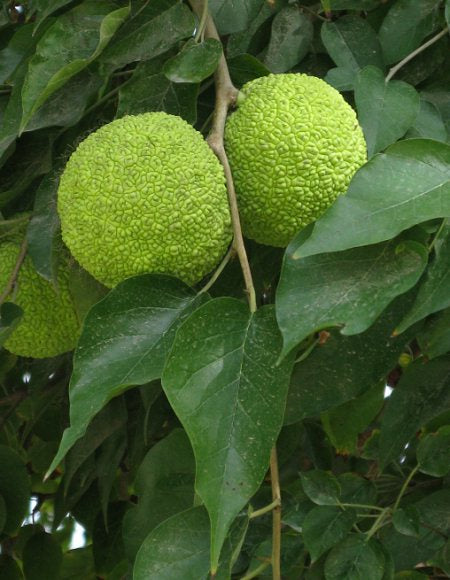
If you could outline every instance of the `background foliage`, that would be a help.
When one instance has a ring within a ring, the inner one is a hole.
[[[233,259],[207,293],[165,276],[146,275],[127,280],[109,292],[79,269],[73,268],[72,289],[84,328],[75,354],[34,361],[0,351],[0,578],[205,579],[218,564],[216,578],[271,578],[271,511],[259,514],[271,502],[270,449],[277,442],[282,501],[281,576],[287,579],[365,579],[370,580],[441,578],[450,576],[450,389],[450,184],[449,1],[433,0],[241,0],[210,0],[209,7],[220,35],[233,82],[237,87],[267,73],[303,72],[326,79],[356,108],[368,145],[369,161],[354,177],[348,191],[317,223],[300,232],[285,251],[247,243],[258,303],[255,315],[247,307],[239,263]],[[53,281],[57,266],[59,231],[55,202],[58,175],[77,144],[94,129],[122,115],[160,110],[179,115],[207,135],[214,106],[213,74],[223,49],[219,41],[199,35],[198,21],[188,4],[175,0],[31,0],[22,3],[2,1],[0,13],[0,203],[3,235],[16,226],[8,218],[23,210],[33,210],[27,231],[28,251],[40,275]],[[0,339],[4,341],[20,319],[20,309],[7,302],[1,306]],[[86,545],[75,549],[70,544],[75,520],[86,528]],[[385,399],[386,384],[394,391]]]

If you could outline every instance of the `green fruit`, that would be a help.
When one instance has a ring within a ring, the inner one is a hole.
[[[260,243],[285,247],[299,230],[316,219],[331,205],[338,195],[345,192],[354,173],[366,160],[366,144],[354,111],[336,90],[320,79],[302,74],[272,74],[249,82],[243,88],[238,103],[238,109],[227,120],[225,136],[226,149],[233,173],[244,234]]]
[[[188,283],[195,283],[214,268],[223,256],[231,240],[231,223],[223,168],[199,132],[179,117],[159,112],[124,117],[104,126],[85,139],[71,156],[61,178],[58,195],[58,211],[60,216],[63,240],[81,266],[106,286],[112,287],[124,279],[133,275],[151,272],[175,275]]]
[[[14,288],[7,300],[19,306],[23,311],[23,315],[17,327],[3,345],[8,350],[16,355],[37,358],[52,357],[71,350],[75,347],[79,335],[80,327],[69,289],[69,265],[67,260],[62,260],[58,271],[57,284],[56,288],[49,282],[45,280],[35,271],[31,258],[26,256],[21,266]],[[0,287],[3,291],[7,284],[16,263],[20,250],[20,242],[13,239],[9,239],[0,245]]]

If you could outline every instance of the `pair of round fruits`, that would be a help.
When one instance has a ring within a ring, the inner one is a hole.
[[[58,205],[63,241],[79,264],[104,285],[112,288],[127,277],[150,272],[174,275],[193,285],[216,267],[232,242],[232,229],[224,173],[221,165],[199,132],[179,117],[159,111],[117,119],[89,135],[72,154],[60,179]],[[337,91],[320,79],[302,74],[283,74],[261,77],[246,84],[239,95],[237,110],[230,115],[225,129],[225,146],[232,170],[244,235],[262,244],[285,247],[300,229],[318,218],[347,187],[354,173],[366,161],[366,145],[354,112]],[[33,272],[30,259],[26,258],[18,278],[16,303],[24,308],[24,319],[5,346],[11,351],[24,356],[50,356],[72,349],[78,336],[78,327],[67,282],[68,265],[61,268],[58,292],[43,287],[50,285]],[[35,349],[33,336],[39,324],[55,335],[55,329],[64,324],[67,331],[55,339],[55,348]],[[14,253],[5,243],[0,249],[2,255],[0,284],[5,285],[13,261],[4,259]],[[47,315],[58,308],[71,315],[58,314],[55,322]],[[37,308],[38,302],[42,310],[40,317]]]

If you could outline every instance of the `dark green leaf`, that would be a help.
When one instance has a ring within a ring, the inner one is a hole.
[[[333,10],[346,10],[350,9],[359,10],[371,10],[379,5],[379,0],[329,0],[330,4],[330,8]]]
[[[450,531],[450,488],[446,488],[427,495],[414,504],[419,512],[421,521],[429,526],[434,530],[446,534]]]
[[[420,534],[420,516],[418,510],[412,505],[405,508],[397,509],[394,513],[392,520],[395,529],[400,533],[409,536],[418,537]]]
[[[219,298],[210,301],[199,309],[179,328],[163,374],[163,387],[171,404],[184,426],[192,444],[197,461],[196,490],[204,502],[211,517],[212,541],[211,556],[213,568],[217,566],[220,550],[232,521],[259,487],[269,464],[270,451],[281,427],[289,378],[292,365],[292,357],[277,366],[277,360],[282,345],[272,306],[264,307],[252,315],[243,302],[230,298]]]
[[[381,409],[383,404],[385,384],[383,383],[368,390],[355,399],[341,405],[321,415],[322,424],[331,442],[339,454],[355,454],[357,449],[357,438],[358,434],[362,433],[369,424],[375,417]]]
[[[450,425],[441,427],[436,433],[431,433],[426,435],[421,439],[417,449],[417,459],[420,466],[420,471],[436,477],[444,477],[450,470]]]
[[[434,242],[435,254],[434,260],[427,270],[423,281],[420,286],[415,302],[411,310],[395,330],[397,334],[402,332],[407,328],[416,322],[437,311],[442,310],[450,306],[450,220],[446,220],[443,228],[436,237]]]
[[[11,449],[4,445],[0,445],[0,493],[3,497],[7,510],[7,517],[3,529],[3,534],[13,534],[20,525],[28,509],[30,491],[31,493],[29,479],[25,465],[21,458]]]
[[[358,334],[368,329],[390,302],[397,296],[404,293],[416,284],[426,266],[428,255],[426,248],[417,242],[392,240],[384,243],[343,251],[297,259],[292,254],[289,247],[286,253],[276,297],[277,315],[278,324],[283,335],[283,352],[287,353],[314,331],[333,326],[343,326],[341,332],[346,335]]]
[[[240,88],[246,83],[250,81],[270,73],[270,71],[256,58],[249,54],[242,54],[226,60],[227,62],[232,80],[235,85]]]
[[[194,501],[194,484],[195,462],[191,446],[185,432],[180,429],[173,432],[153,447],[147,454],[140,466],[134,484],[134,490],[138,498],[138,504],[130,509],[124,517],[123,528],[125,547],[128,557],[132,561],[146,537],[155,527],[168,518],[191,507]]]
[[[4,554],[0,554],[0,577],[4,580],[22,580],[23,576],[22,572],[16,560],[12,557],[8,555]]]
[[[382,418],[380,440],[380,459],[382,466],[386,466],[390,461],[398,459],[406,445],[421,426],[442,412],[443,408],[450,403],[450,360],[444,356],[428,362],[419,360],[409,365],[387,402],[386,409]]]
[[[337,251],[387,240],[398,234],[405,229],[422,222],[439,217],[445,217],[450,214],[450,145],[430,140],[413,139],[397,143],[388,148],[385,153],[378,154],[357,172],[350,185],[346,195],[340,196],[329,210],[317,221],[311,236],[305,242],[301,234],[291,244],[288,249],[289,254],[295,259],[325,252]]]
[[[418,3],[417,0],[400,0],[393,4],[385,18],[379,31],[379,35],[385,58],[387,64],[391,64],[401,59],[406,56],[417,48],[425,37],[433,32],[438,24],[438,19],[440,0],[422,0]]]
[[[348,15],[338,19],[333,22],[326,22],[322,25],[321,32],[321,38],[330,56],[338,66],[354,74],[368,65],[373,65],[383,70],[384,64],[381,52],[381,47],[376,33],[368,22],[368,21],[356,15]]]
[[[450,541],[449,539],[445,545],[429,560],[430,565],[437,567],[441,569],[450,577]]]
[[[414,123],[406,134],[406,138],[421,138],[434,139],[440,141],[447,141],[447,131],[441,114],[435,105],[421,98],[420,105],[420,111]]]
[[[88,0],[82,4],[58,18],[43,35],[36,48],[36,53],[30,61],[27,74],[22,90],[23,117],[20,128],[24,129],[35,112],[49,97],[53,93],[62,86],[72,77],[83,69],[102,52],[126,17],[129,11],[128,7],[114,10],[115,5],[105,0],[98,1]]]
[[[164,521],[149,534],[142,545],[136,557],[133,572],[133,580],[146,580],[153,578],[160,580],[173,580],[177,578],[185,580],[206,580],[209,575],[210,524],[207,512],[203,507],[195,507],[177,514]]]
[[[105,298],[91,309],[86,319],[76,352],[70,390],[71,410],[71,427],[65,430],[59,450],[49,471],[54,469],[72,446],[84,433],[89,423],[108,401],[125,390],[131,385],[143,384],[160,377],[167,353],[171,346],[177,326],[194,310],[208,298],[204,294],[196,296],[193,290],[178,280],[166,276],[144,275],[126,280],[113,289]]]
[[[23,567],[25,576],[27,580],[41,580],[44,578],[47,580],[59,580],[60,576],[59,573],[61,566],[63,557],[61,547],[51,535],[45,532],[33,534],[26,544],[23,551]]]
[[[358,113],[358,117],[363,129],[367,144],[369,158],[404,136],[408,129],[413,126],[420,109],[420,97],[415,88],[402,81],[390,81],[386,84],[383,72],[378,68],[369,65],[361,71],[357,76],[355,84],[355,101]]]
[[[315,503],[319,505],[328,505],[332,506],[339,503],[340,490],[340,486],[338,481],[332,473],[321,470],[312,470],[301,473],[301,478],[303,489],[307,496]]]
[[[117,113],[117,118],[129,114],[138,114],[150,111],[164,111],[170,114],[179,115],[191,124],[195,123],[197,116],[197,102],[198,86],[190,83],[172,83],[161,71],[161,66],[163,59],[155,59],[147,62],[140,63],[136,68],[131,79],[120,88],[119,95],[119,103]]]
[[[93,543],[93,553],[96,571],[99,576],[109,577],[109,575],[114,569],[125,557],[124,545],[122,535],[122,523],[124,515],[128,506],[126,502],[109,503],[107,522],[106,528],[103,514],[99,513],[94,524],[92,541]]]
[[[37,12],[35,24],[35,32],[50,15],[71,2],[73,0],[34,0],[33,5]]]
[[[446,309],[429,320],[424,330],[418,336],[419,345],[428,358],[434,358],[450,351],[450,309]]]
[[[395,563],[396,570],[405,570],[414,568],[416,564],[427,561],[445,543],[445,539],[439,534],[425,527],[421,527],[420,535],[418,538],[401,534],[395,530],[394,526],[385,526],[380,531],[380,539],[387,550],[391,553]]]
[[[384,575],[385,561],[384,554],[381,552],[373,539],[368,542],[363,535],[351,535],[345,540],[333,548],[326,559],[325,566],[325,580],[358,580],[362,578],[366,580],[382,580]]]
[[[218,40],[211,38],[207,38],[204,42],[198,43],[193,39],[188,41],[181,51],[174,57],[168,60],[163,67],[163,71],[166,77],[171,81],[175,83],[198,83],[212,75],[217,67],[219,60],[222,55],[222,44]]]
[[[342,67],[338,67],[329,69],[324,79],[325,81],[339,91],[348,91],[354,89],[355,71],[350,68]]]
[[[33,30],[33,24],[25,24],[27,25],[20,26],[10,40],[8,44],[4,49],[0,51],[0,84],[7,84],[17,67],[30,52],[37,40],[32,36]]]
[[[93,558],[92,553],[92,546],[89,546],[71,550],[65,553],[61,569],[61,575],[60,580],[78,580],[82,578],[86,580],[93,580],[96,578]]]
[[[120,68],[129,63],[144,60],[148,60],[164,53],[179,41],[191,36],[195,28],[195,21],[192,13],[186,5],[178,1],[165,3],[174,5],[162,12],[158,11],[158,6],[153,3],[148,3],[131,18],[127,22],[121,29],[114,41],[103,53],[100,59],[109,69],[114,70]]]
[[[225,35],[247,29],[253,19],[258,13],[264,0],[240,0],[239,4],[232,0],[209,0],[209,8],[220,35]]]
[[[23,311],[20,307],[15,304],[10,302],[5,302],[0,307],[0,344],[4,344],[4,343],[12,333],[15,329],[19,323],[23,315]]]
[[[97,451],[96,456],[96,472],[98,480],[98,488],[104,521],[107,523],[107,513],[108,505],[115,480],[127,447],[126,424],[116,430],[113,434],[109,436]]]
[[[0,493],[0,533],[2,532],[6,522],[7,518],[7,513],[6,504],[4,499],[2,495]]]
[[[412,302],[412,296],[404,295],[395,300],[367,331],[358,335],[347,337],[333,330],[324,344],[318,345],[306,359],[295,365],[287,400],[285,423],[293,423],[307,417],[311,417],[353,399],[366,390],[376,385],[396,364],[398,358],[408,340],[412,338],[413,334],[393,338],[391,334],[395,325],[408,310]]]
[[[316,560],[330,548],[345,538],[356,521],[356,512],[351,509],[343,511],[341,508],[332,506],[316,506],[307,515],[303,522],[303,534],[305,545],[311,555],[312,562]]]
[[[276,16],[273,21],[269,45],[264,59],[264,63],[272,73],[282,73],[288,71],[304,58],[310,49],[313,37],[313,26],[309,18],[301,11],[299,6],[293,5],[284,7]]]
[[[351,503],[371,505],[375,504],[377,497],[377,489],[374,483],[356,473],[347,472],[339,475],[338,480],[341,487],[341,494],[340,499],[342,503]]]

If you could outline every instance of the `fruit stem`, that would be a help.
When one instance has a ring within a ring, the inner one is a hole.
[[[3,292],[0,296],[0,307],[5,301],[9,295],[12,291],[16,282],[20,269],[25,258],[27,250],[27,241],[26,236],[22,242],[18,256],[14,268],[11,273],[10,277],[5,287]]]

